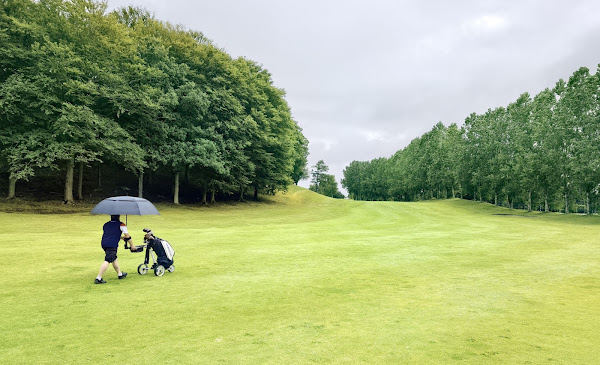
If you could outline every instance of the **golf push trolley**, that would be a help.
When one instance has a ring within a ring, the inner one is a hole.
[[[166,240],[156,237],[150,229],[146,228],[142,230],[145,232],[144,241],[144,245],[138,246],[134,252],[142,252],[146,247],[145,259],[143,263],[138,266],[138,272],[140,275],[144,275],[150,270],[154,270],[155,276],[163,276],[165,271],[172,272],[175,270],[174,263],[174,251],[171,245]],[[150,261],[150,257],[152,257],[152,266],[148,267]]]

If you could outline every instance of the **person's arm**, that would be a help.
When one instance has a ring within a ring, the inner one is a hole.
[[[133,251],[136,249],[136,246],[134,246],[131,236],[127,233],[126,232],[123,236],[123,240],[128,244],[130,245],[130,250]]]
[[[120,228],[123,234],[123,237],[122,237],[125,242],[130,245],[129,249],[132,251],[136,249],[136,245],[135,247],[132,240],[132,238],[129,234],[126,225],[123,223],[121,223],[121,227]]]

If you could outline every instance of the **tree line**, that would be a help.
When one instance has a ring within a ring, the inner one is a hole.
[[[411,141],[409,145],[388,158],[379,158],[369,161],[354,161],[345,168],[342,184],[348,191],[351,198],[359,200],[393,200],[410,201],[458,197],[488,202],[509,207],[531,210],[593,213],[597,211],[600,180],[600,73],[591,74],[585,66],[572,74],[568,81],[559,80],[552,89],[548,88],[533,97],[526,92],[507,106],[488,110],[482,114],[471,113],[460,128],[455,124],[446,127],[440,121],[427,133]]]
[[[307,176],[308,141],[292,116],[283,90],[275,87],[268,71],[255,62],[242,57],[234,59],[199,32],[185,29],[156,19],[143,8],[126,7],[107,14],[105,3],[89,0],[0,0],[0,173],[7,181],[9,198],[15,197],[18,186],[31,184],[37,181],[60,181],[64,188],[64,201],[69,202],[84,195],[83,190],[102,187],[102,178],[116,185],[125,185],[142,197],[144,189],[167,190],[175,203],[179,203],[180,185],[204,202],[214,201],[216,195],[246,194],[273,193]]]

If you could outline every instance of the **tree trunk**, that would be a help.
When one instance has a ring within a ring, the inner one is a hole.
[[[74,168],[75,162],[73,157],[67,161],[66,172],[66,177],[64,195],[64,201],[66,204],[70,204],[74,202],[73,193],[74,172]]]
[[[83,189],[83,175],[84,163],[82,162],[79,163],[79,168],[78,185],[77,194],[78,200],[83,200],[82,187]]]
[[[258,188],[256,187],[255,186],[254,191],[253,200],[256,201],[258,200]]]
[[[244,201],[244,191],[245,189],[243,185],[240,185],[240,196],[239,200],[240,202]]]
[[[545,207],[545,212],[549,212],[549,210],[548,197],[547,192],[544,197]]]
[[[494,205],[497,206],[498,206],[497,195],[497,193],[494,193]]]
[[[585,207],[586,211],[586,215],[590,215],[590,202],[589,193],[586,193],[586,205]]]
[[[568,199],[568,194],[565,194],[564,199],[565,197],[565,214],[569,214]]]
[[[211,192],[211,198],[210,202],[211,204],[216,202],[215,196],[215,192],[214,188]]]
[[[143,181],[144,175],[143,171],[140,171],[138,175],[138,196],[139,198],[143,198]]]
[[[532,210],[532,193],[530,190],[528,193],[528,212],[531,212]]]
[[[179,183],[180,173],[178,172],[175,173],[174,193],[174,204],[179,204]]]
[[[207,203],[207,192],[208,190],[206,186],[204,186],[203,189],[202,204],[206,205]]]
[[[102,176],[101,169],[102,165],[100,162],[98,165],[98,188],[100,188],[102,184]]]
[[[455,190],[453,186],[452,189],[452,198],[455,199],[456,198],[455,194]]]
[[[10,199],[11,199],[15,198],[16,190],[16,185],[17,179],[9,177],[9,183],[8,194],[7,198]]]

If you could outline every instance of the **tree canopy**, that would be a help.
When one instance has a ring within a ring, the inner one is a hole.
[[[312,168],[311,173],[311,183],[309,189],[320,194],[334,198],[341,199],[345,198],[343,194],[339,191],[337,183],[335,179],[334,175],[328,174],[329,168],[323,160],[319,160]]]
[[[78,198],[82,196],[83,180],[88,189],[114,190],[137,184],[138,195],[142,195],[144,185],[179,202],[180,186],[189,197],[206,202],[209,191],[212,202],[219,195],[226,197],[238,192],[242,199],[245,191],[270,194],[306,177],[307,141],[297,123],[293,120],[283,90],[274,86],[269,72],[256,62],[243,58],[234,59],[198,32],[160,21],[141,8],[126,7],[107,14],[105,3],[91,0],[2,0],[0,18],[0,172],[7,176],[9,197],[15,197],[17,182],[41,179],[63,182],[65,202],[72,202],[75,170],[79,169]],[[110,177],[111,186],[102,185],[103,177]]]

